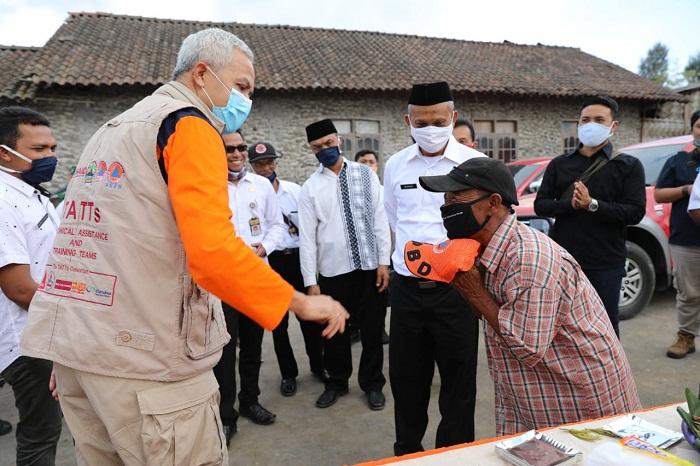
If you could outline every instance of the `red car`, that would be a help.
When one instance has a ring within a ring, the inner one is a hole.
[[[518,198],[527,194],[534,194],[539,187],[542,177],[547,166],[552,157],[541,157],[535,158],[519,160],[507,164],[515,181],[517,194]]]
[[[671,258],[668,243],[671,205],[655,203],[653,192],[656,180],[666,160],[680,150],[692,150],[692,135],[686,135],[630,145],[622,148],[620,151],[636,157],[642,162],[645,171],[647,200],[645,218],[638,224],[627,228],[627,243],[628,255],[626,265],[626,276],[623,280],[620,298],[620,320],[629,319],[638,313],[647,305],[656,289],[667,289],[672,283]],[[520,220],[547,234],[554,220],[537,216],[534,211],[534,201],[543,175],[550,158],[523,159],[508,165],[515,177],[520,206],[514,208]]]

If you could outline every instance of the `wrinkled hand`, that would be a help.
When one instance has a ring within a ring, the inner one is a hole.
[[[587,188],[583,182],[577,181],[575,185],[574,191],[572,199],[572,205],[574,209],[587,209],[590,204],[592,199]]]
[[[484,285],[484,277],[477,264],[467,271],[463,272],[458,272],[451,283],[451,285],[455,288],[465,301],[470,302],[478,298],[479,293],[488,293]],[[482,318],[482,314],[473,306],[471,306],[473,313],[480,319]]]
[[[307,292],[306,290],[307,295],[312,296],[314,296],[321,295],[321,291],[319,286],[317,285],[312,285],[308,287],[307,288]]]
[[[59,400],[59,396],[57,386],[57,384],[55,368],[52,368],[51,375],[50,373],[49,385],[48,387],[52,397],[56,400],[58,401]]]
[[[345,325],[349,315],[342,305],[328,296],[322,295],[307,296],[297,292],[296,291],[290,307],[299,319],[310,321],[326,325],[321,335],[325,338],[331,338],[338,332],[343,333],[345,329]]]
[[[483,288],[484,280],[483,275],[477,266],[474,266],[467,271],[457,273],[454,278],[451,284],[453,287],[467,291],[472,291],[478,288]]]
[[[376,272],[377,277],[376,284],[378,292],[381,293],[386,290],[389,285],[390,278],[389,267],[385,265],[379,265]]]

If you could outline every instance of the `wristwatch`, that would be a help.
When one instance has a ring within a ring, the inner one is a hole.
[[[588,206],[588,211],[592,212],[596,212],[598,210],[599,206],[598,202],[596,199],[592,199]]]

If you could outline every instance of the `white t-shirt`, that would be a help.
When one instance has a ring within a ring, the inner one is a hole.
[[[693,185],[689,202],[688,211],[700,209],[700,176],[697,176]]]
[[[53,206],[47,197],[42,195],[33,187],[19,179],[0,170],[0,268],[13,264],[28,264],[34,282],[41,283],[49,253],[53,245],[59,223],[59,219]],[[26,321],[28,312],[20,307],[8,298],[0,290],[0,372],[4,370],[20,356],[20,340]]]
[[[282,213],[293,225],[288,225],[285,221],[285,233],[281,241],[278,245],[277,250],[292,249],[299,248],[299,228],[300,222],[298,210],[298,202],[301,191],[301,187],[297,184],[284,180],[279,180],[279,185],[276,193],[279,206]],[[296,226],[295,235],[289,231],[294,231]]]

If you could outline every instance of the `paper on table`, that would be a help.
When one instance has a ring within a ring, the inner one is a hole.
[[[665,428],[644,420],[635,415],[628,415],[619,419],[604,426],[605,429],[609,430],[619,437],[624,437],[632,435],[637,437],[659,448],[667,448],[683,438],[682,434]]]

